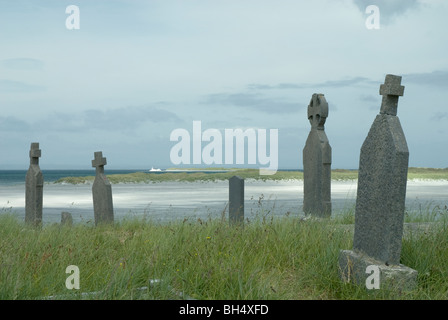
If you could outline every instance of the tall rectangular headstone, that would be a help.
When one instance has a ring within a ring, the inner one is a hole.
[[[25,192],[25,223],[35,226],[40,226],[42,223],[43,197],[43,181],[44,183],[43,175],[39,166],[39,159],[41,156],[41,151],[39,148],[39,143],[31,143],[31,146],[29,154],[30,160],[30,165],[26,175]]]
[[[397,288],[411,288],[416,284],[417,271],[400,264],[400,260],[403,230],[406,192],[409,153],[407,143],[397,113],[398,98],[404,94],[404,88],[401,84],[401,76],[386,75],[385,83],[380,86],[380,93],[383,97],[380,113],[376,118],[361,149],[358,179],[358,186],[355,213],[355,225],[353,251],[341,251],[339,259],[341,274],[344,280],[364,284],[367,276],[365,269],[367,265],[378,265],[380,272],[380,283]]]
[[[332,207],[331,204],[331,174],[332,150],[324,129],[324,125],[328,116],[328,104],[323,94],[313,94],[312,98],[308,107],[308,117],[311,127],[303,152],[304,188],[303,210],[306,215],[310,215],[318,217],[327,217],[331,216]]]
[[[244,221],[244,179],[237,176],[234,176],[229,179],[229,223],[232,225],[243,225]]]
[[[92,167],[96,167],[96,174],[92,189],[94,212],[95,221],[95,225],[106,223],[113,223],[114,219],[112,191],[111,185],[109,181],[104,172],[104,167],[107,163],[106,158],[102,157],[102,152],[94,152],[94,160],[92,160]]]

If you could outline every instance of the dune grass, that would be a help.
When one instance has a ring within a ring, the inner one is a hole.
[[[341,282],[338,275],[337,259],[340,249],[352,249],[353,230],[345,226],[353,221],[353,212],[349,210],[344,214],[328,220],[302,219],[291,216],[245,221],[244,228],[230,227],[227,221],[221,219],[207,220],[188,220],[159,223],[141,218],[129,217],[110,225],[94,227],[86,224],[76,224],[70,227],[54,224],[35,229],[26,226],[11,214],[0,214],[0,299],[253,299],[443,299],[448,299],[448,232],[445,220],[439,222],[431,232],[410,233],[403,240],[402,263],[419,271],[418,286],[415,290],[401,294],[379,290],[372,290]],[[80,271],[80,289],[68,290],[64,284],[69,275],[64,272],[69,265],[77,265]]]
[[[160,223],[143,218],[129,217],[109,225],[95,227],[88,223],[78,223],[71,227],[55,224],[36,229],[27,226],[13,215],[6,213],[0,213],[0,299],[237,299],[276,299],[448,299],[448,208],[430,206],[406,212],[405,222],[437,222],[428,230],[407,232],[403,240],[401,263],[418,271],[418,288],[401,294],[380,290],[368,290],[364,287],[344,283],[339,279],[337,262],[340,249],[352,249],[354,214],[354,208],[350,208],[338,215],[326,220],[302,219],[293,215],[246,221],[244,228],[230,227],[225,219],[194,220],[190,219]],[[224,173],[209,174],[199,173],[168,173],[162,174],[138,173],[123,175],[109,175],[110,182],[202,181],[226,179],[236,174],[245,178],[260,178],[257,170],[243,169]],[[408,179],[447,179],[448,169],[424,169],[410,168]],[[68,265],[77,265],[80,271],[80,290],[68,290],[64,284],[68,276],[65,272]],[[357,179],[357,171],[333,170],[333,180]],[[267,179],[303,179],[302,172],[279,172],[277,176],[263,176]],[[83,183],[94,180],[92,176],[63,181],[67,183]]]
[[[267,180],[303,180],[303,172],[299,171],[279,171],[273,175],[260,175],[258,169],[232,169],[227,172],[208,173],[200,172],[169,172],[163,173],[139,172],[127,174],[111,174],[107,176],[112,184],[119,183],[150,183],[172,181],[181,181],[188,182],[207,181],[226,180],[235,175],[239,176],[246,179]],[[448,180],[448,169],[418,168],[409,168],[408,175],[408,179],[433,180]],[[332,180],[338,181],[351,180],[356,180],[358,177],[358,170],[333,169],[332,172]],[[59,179],[54,183],[66,183],[75,184],[92,183],[95,176],[85,176],[83,177],[67,177]]]

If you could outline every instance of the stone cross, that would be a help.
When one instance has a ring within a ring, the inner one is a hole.
[[[95,221],[95,225],[106,223],[113,223],[114,219],[112,191],[111,185],[104,172],[104,167],[107,163],[106,158],[102,157],[102,152],[94,152],[94,160],[92,160],[92,167],[96,167],[96,174],[92,189],[94,212]]]
[[[367,276],[365,268],[369,265],[377,265],[380,270],[380,277],[382,285],[386,285],[401,289],[415,286],[417,271],[400,264],[405,205],[409,153],[406,139],[397,114],[398,96],[402,96],[405,88],[400,85],[402,77],[391,75],[386,75],[385,85],[381,85],[380,94],[384,95],[380,113],[374,121],[361,149],[358,178],[358,185],[355,212],[355,225],[353,247],[353,251],[343,250],[339,257],[339,262],[342,278],[347,281],[353,280],[364,285]]]
[[[323,94],[313,94],[312,98],[308,106],[307,112],[308,114],[308,118],[312,127],[312,128],[316,128],[320,130],[324,130],[324,125],[329,112],[328,105],[325,98]]]
[[[403,96],[404,92],[404,86],[401,86],[401,76],[387,75],[386,74],[385,83],[380,86],[380,95],[383,96],[380,114],[386,114],[394,116],[398,115],[397,114],[397,109],[399,96]]]
[[[244,222],[244,179],[237,176],[234,176],[229,179],[229,223],[232,225],[238,225],[242,226]]]
[[[25,196],[25,223],[35,226],[41,226],[42,222],[43,198],[43,175],[40,169],[39,164],[39,159],[41,156],[41,151],[39,148],[39,143],[31,143],[31,147],[29,153],[30,161],[30,165],[26,175]]]
[[[332,150],[324,129],[324,125],[328,116],[328,104],[323,94],[313,94],[312,98],[308,107],[308,117],[311,127],[303,152],[304,188],[304,193],[303,210],[306,215],[312,215],[318,217],[327,217],[331,216],[331,174]]]
[[[96,169],[96,173],[104,173],[104,167],[107,163],[107,159],[102,156],[102,152],[95,152],[94,154],[94,158],[92,161],[92,167],[95,167]]]

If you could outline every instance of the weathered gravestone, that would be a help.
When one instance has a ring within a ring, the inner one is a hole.
[[[94,209],[95,225],[106,223],[112,223],[114,220],[113,204],[112,195],[112,190],[111,185],[108,179],[104,173],[104,167],[107,163],[106,158],[102,157],[102,152],[94,152],[94,160],[92,160],[92,167],[96,167],[96,176],[92,187],[93,203]]]
[[[42,222],[43,196],[43,181],[44,183],[43,175],[40,169],[39,164],[39,159],[41,156],[41,151],[39,148],[39,143],[31,143],[31,146],[29,154],[30,160],[30,165],[26,175],[25,198],[25,223],[35,226],[41,226]]]
[[[237,176],[234,176],[229,179],[229,223],[232,225],[243,225],[244,221],[244,179]]]
[[[303,212],[307,215],[312,215],[318,217],[327,217],[331,216],[331,166],[332,150],[324,129],[324,125],[328,116],[328,104],[323,94],[313,94],[312,98],[308,107],[308,118],[311,125],[311,129],[307,139],[306,144],[303,150],[304,190]]]
[[[355,217],[355,225],[353,251],[345,250],[341,251],[339,258],[339,265],[342,279],[364,285],[368,276],[365,269],[371,265],[377,266],[379,271],[379,281],[380,289],[386,287],[400,290],[412,288],[416,285],[417,271],[400,264],[403,229],[409,153],[407,143],[397,113],[398,98],[403,95],[404,91],[400,76],[387,75],[384,83],[380,88],[380,93],[383,97],[380,114],[376,118],[361,149]]]

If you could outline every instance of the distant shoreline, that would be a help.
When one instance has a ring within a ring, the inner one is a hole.
[[[303,170],[297,169],[283,169],[279,170],[273,175],[260,175],[259,169],[219,168],[169,168],[162,171],[136,170],[105,170],[106,175],[112,184],[125,183],[153,183],[173,181],[176,182],[193,182],[222,181],[227,180],[232,176],[237,175],[247,180],[268,181],[303,180]],[[95,171],[91,169],[89,170],[42,170],[45,183],[84,184],[92,184],[95,176]],[[448,168],[443,169],[429,168],[418,168],[410,167],[408,171],[408,181],[439,181],[448,180]],[[25,180],[26,170],[0,170],[0,185],[15,184],[22,184]],[[332,181],[356,181],[358,178],[358,170],[354,169],[333,169],[331,175]]]
[[[212,168],[203,170],[191,169],[168,169],[171,171],[145,172],[139,172],[124,174],[106,174],[112,184],[121,183],[150,183],[172,181],[198,182],[228,180],[232,176],[237,175],[245,179],[252,179],[260,181],[302,180],[303,180],[303,171],[297,170],[280,170],[276,173],[272,175],[260,175],[258,169],[230,169]],[[448,180],[448,169],[416,168],[411,167],[408,171],[408,180],[413,181],[417,180],[428,181]],[[338,169],[333,169],[331,175],[332,181],[353,181],[358,179],[358,170]],[[93,182],[94,175],[81,177],[65,177],[54,182],[56,183],[64,183],[79,184]]]

